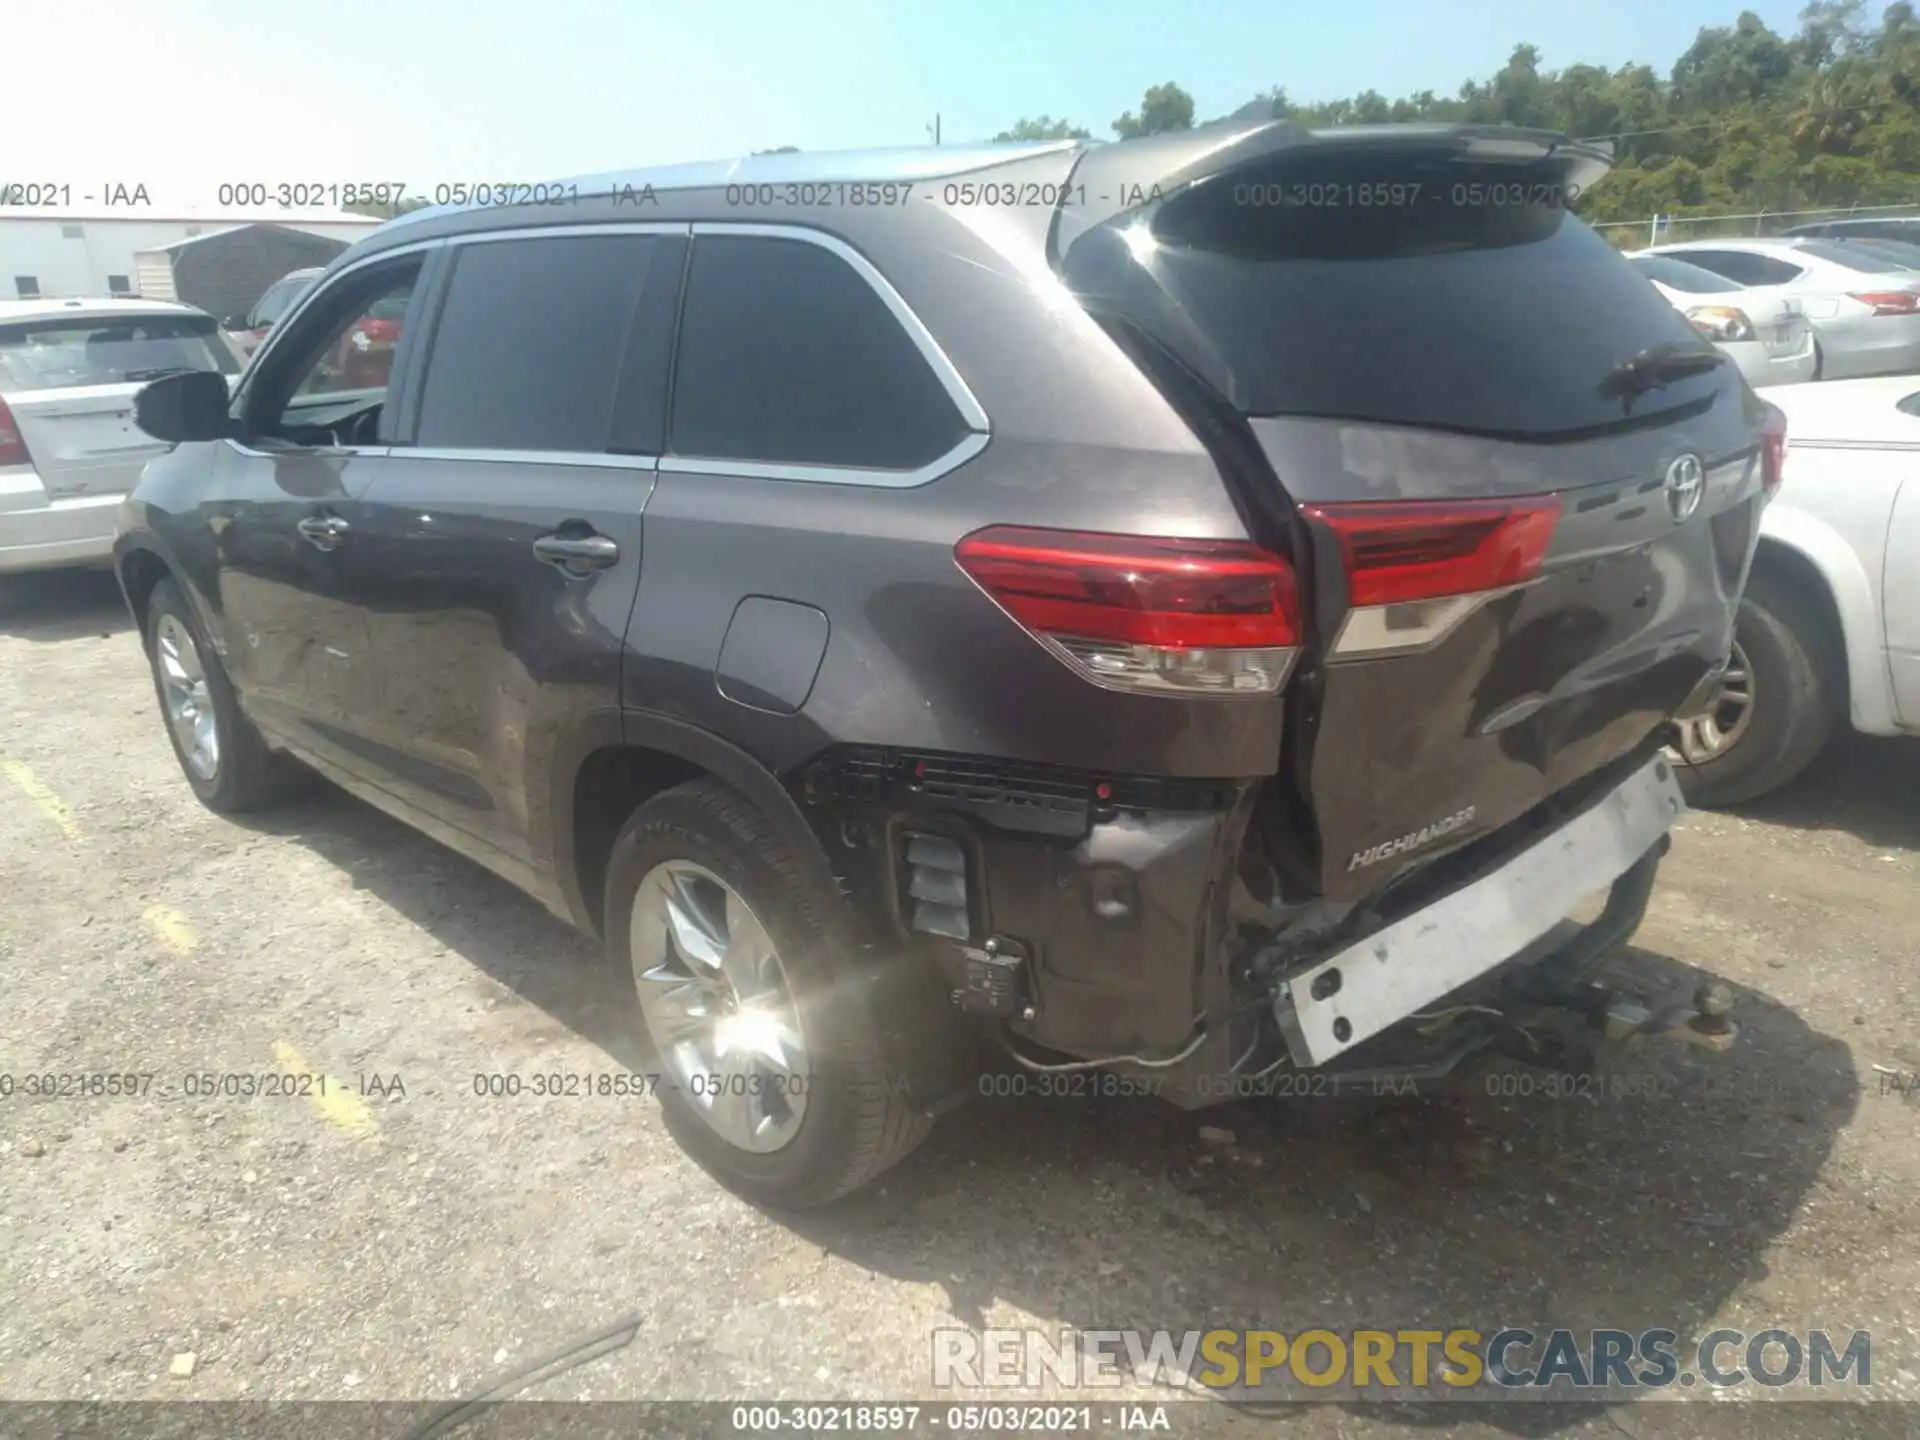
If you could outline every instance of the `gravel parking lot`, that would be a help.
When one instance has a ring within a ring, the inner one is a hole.
[[[332,789],[240,825],[204,811],[176,772],[140,652],[108,575],[78,572],[0,582],[0,1074],[148,1074],[147,1094],[0,1097],[0,1399],[447,1399],[579,1334],[636,1315],[636,1342],[541,1386],[541,1398],[932,1397],[928,1333],[934,1326],[1173,1327],[1449,1326],[1521,1319],[1571,1326],[1871,1330],[1876,1397],[1920,1402],[1920,1088],[1920,743],[1846,741],[1791,790],[1741,813],[1685,819],[1644,927],[1614,968],[1654,995],[1684,995],[1709,974],[1735,987],[1743,1038],[1724,1058],[1666,1049],[1629,1063],[1664,1080],[1655,1097],[1597,1100],[1504,1094],[1477,1075],[1428,1100],[1253,1103],[1193,1117],[1144,1101],[977,1101],[872,1193],[802,1218],[759,1213],[718,1188],[675,1149],[649,1099],[477,1097],[475,1075],[613,1071],[635,1062],[630,1001],[587,943],[504,883]],[[1182,1433],[1406,1434],[1688,1435],[1707,1406],[1652,1404],[1565,1413],[1512,1404],[1428,1419],[1383,1408],[1313,1407],[1269,1423],[1200,1401]],[[1915,1410],[1891,1405],[1770,1405],[1770,1434],[1912,1434]],[[332,1076],[326,1095],[183,1095],[201,1075]]]

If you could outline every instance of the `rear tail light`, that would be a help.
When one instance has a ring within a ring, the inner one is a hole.
[[[1434,644],[1493,596],[1536,577],[1549,546],[1562,508],[1557,495],[1504,501],[1362,502],[1302,506],[1302,515],[1332,533],[1343,559],[1351,608],[1331,649],[1335,657],[1422,649]]]
[[[1761,442],[1761,473],[1764,491],[1770,498],[1780,487],[1784,478],[1784,466],[1787,448],[1787,417],[1780,407],[1767,402]]]
[[[0,467],[31,463],[31,458],[14,416],[3,398],[0,398]]]
[[[1686,317],[1696,331],[1712,340],[1720,342],[1748,341],[1755,338],[1755,330],[1748,315],[1738,308],[1721,306],[1699,306],[1686,311]]]
[[[1295,577],[1288,561],[1246,541],[1116,535],[1004,526],[977,531],[958,542],[956,562],[1006,613],[1086,678],[1109,688],[1180,693],[1269,694],[1279,691],[1297,653],[1300,631]]]
[[[1876,291],[1872,292],[1850,292],[1850,298],[1870,306],[1875,316],[1895,316],[1920,314],[1920,294],[1904,291]]]

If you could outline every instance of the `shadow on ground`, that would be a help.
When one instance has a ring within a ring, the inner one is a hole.
[[[0,634],[43,643],[65,641],[92,636],[105,637],[131,629],[132,622],[112,571],[105,568],[78,568],[0,576]]]
[[[1419,1099],[1272,1100],[1186,1114],[1144,1099],[979,1099],[946,1118],[926,1145],[873,1189],[825,1211],[776,1217],[806,1239],[881,1276],[943,1288],[956,1325],[1008,1324],[1009,1309],[1075,1329],[1346,1328],[1673,1328],[1685,1338],[1767,1268],[1766,1256],[1806,1201],[1860,1097],[1850,1050],[1762,993],[1740,989],[1741,1044],[1724,1057],[1673,1047],[1617,1062],[1593,1085],[1567,1096],[1547,1093],[1542,1073],[1497,1065]],[[309,847],[497,981],[627,1066],[641,1065],[631,991],[599,963],[597,947],[508,885],[369,807],[328,787],[251,824]],[[1595,1418],[1593,1407],[1510,1405],[1459,1410],[1392,1407],[1398,1420],[1492,1425],[1515,1435],[1548,1435]],[[1665,955],[1630,948],[1607,965],[1612,977],[1649,996],[1686,996],[1706,973]],[[1817,814],[1845,827],[1853,812],[1816,786]],[[1231,1131],[1231,1144],[1204,1141],[1201,1124]]]
[[[1872,737],[1847,732],[1836,736],[1805,773],[1792,783],[1735,811],[1744,817],[1810,830],[1839,830],[1877,847],[1920,849],[1920,739]]]

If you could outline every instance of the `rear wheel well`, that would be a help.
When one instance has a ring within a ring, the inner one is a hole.
[[[589,753],[575,774],[573,793],[573,864],[580,895],[595,926],[599,926],[604,905],[606,873],[613,842],[622,826],[638,807],[661,792],[710,774],[703,767],[667,752],[638,746],[610,745]]]
[[[1844,631],[1832,589],[1816,565],[1803,554],[1789,546],[1763,537],[1756,550],[1752,577],[1766,587],[1793,599],[1798,615],[1817,625],[1819,634],[1811,637],[1810,651],[1823,668],[1832,687],[1839,715],[1844,716],[1850,712],[1850,679]]]
[[[128,552],[120,562],[119,577],[144,645],[148,626],[148,602],[155,587],[171,573],[165,561],[152,551],[137,549]]]

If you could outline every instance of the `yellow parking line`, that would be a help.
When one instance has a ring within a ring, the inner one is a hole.
[[[143,917],[161,943],[177,955],[186,956],[198,947],[199,935],[183,913],[172,907],[162,904],[156,904],[145,911]]]
[[[78,841],[81,837],[80,829],[65,803],[23,762],[8,758],[0,761],[0,769],[4,769],[9,778],[61,831],[69,841]]]
[[[308,1082],[304,1087],[308,1101],[326,1122],[349,1136],[367,1138],[377,1134],[378,1126],[371,1113],[347,1083],[314,1070],[294,1045],[278,1040],[274,1047],[276,1057],[285,1071]]]

